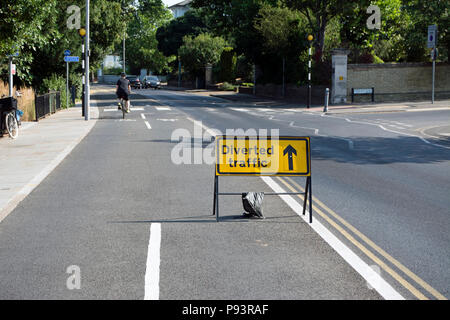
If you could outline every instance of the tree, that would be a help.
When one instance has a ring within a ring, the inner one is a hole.
[[[201,8],[208,26],[214,34],[221,36],[230,43],[238,54],[245,54],[247,58],[254,62],[262,49],[262,45],[261,40],[255,37],[256,31],[254,27],[254,19],[256,18],[261,7],[265,5],[276,6],[279,0],[194,0],[191,5],[195,8]]]
[[[38,49],[52,43],[54,38],[59,37],[59,33],[55,25],[57,12],[56,5],[56,0],[2,0],[0,8],[0,31],[1,37],[0,41],[1,73],[7,76],[7,61],[6,56],[19,50],[20,54],[15,60],[18,66],[17,78],[27,83],[31,82],[32,77],[30,73],[31,64],[35,53]]]
[[[158,43],[158,50],[168,57],[172,55],[177,55],[179,49],[183,43],[183,37],[189,35],[196,36],[202,33],[208,32],[208,29],[202,16],[202,12],[199,10],[189,10],[184,16],[172,20],[168,23],[161,26],[157,29],[156,36]]]
[[[346,11],[354,7],[355,3],[356,2],[344,0],[318,0],[314,1],[310,0],[284,0],[284,2],[289,8],[299,10],[307,19],[310,29],[314,35],[314,43],[316,50],[316,54],[317,60],[322,60],[325,41],[325,33],[327,25],[333,18],[342,14]],[[362,5],[370,0],[361,0],[360,3]]]
[[[448,1],[444,0],[432,0],[428,1],[414,0],[403,0],[403,7],[405,11],[410,17],[409,21],[405,21],[404,35],[405,41],[403,46],[407,56],[407,60],[412,61],[429,61],[429,50],[426,46],[427,30],[427,26],[434,24],[438,25],[438,36],[439,60],[448,61],[450,46],[450,20],[449,16],[450,6]]]
[[[193,75],[197,76],[201,74],[207,64],[216,64],[220,59],[222,52],[227,44],[224,39],[220,37],[214,37],[204,32],[196,37],[190,36],[185,36],[183,39],[183,44],[179,49],[179,56],[186,69],[190,71]]]
[[[258,16],[254,19],[254,26],[263,39],[263,46],[265,53],[279,58],[282,62],[282,71],[283,94],[284,96],[285,72],[285,62],[287,58],[293,62],[299,58],[300,53],[306,49],[306,40],[300,40],[305,39],[306,35],[303,30],[305,25],[298,13],[287,8],[265,6],[260,9]],[[299,44],[304,44],[300,48]]]
[[[169,71],[168,63],[172,60],[164,56],[158,49],[158,42],[156,38],[157,27],[167,22],[171,17],[170,11],[165,8],[161,0],[148,0],[144,2],[140,1],[136,9],[128,26],[128,38],[126,42],[127,49],[128,65],[132,73],[137,73],[142,68],[149,69],[158,73]]]
[[[400,32],[401,26],[408,18],[401,9],[401,0],[376,0],[371,2],[372,5],[376,5],[380,9],[381,17],[381,24],[380,29],[375,28],[370,30],[367,26],[367,20],[370,15],[366,12],[369,3],[363,1],[356,3],[351,7],[348,6],[344,8],[344,12],[340,15],[339,19],[341,27],[340,36],[343,46],[353,50],[353,54],[350,56],[353,61],[358,62],[358,56],[364,55],[372,57],[375,55],[382,55],[384,59],[391,61],[397,61],[401,56],[400,43],[402,39]]]

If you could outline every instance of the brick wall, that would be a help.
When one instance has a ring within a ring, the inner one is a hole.
[[[431,99],[432,77],[432,63],[400,63],[398,64],[356,64],[348,65],[347,101],[351,101],[351,88],[375,88],[375,102],[391,101],[424,100]],[[435,94],[435,99],[450,99],[450,64],[440,63],[436,63]],[[362,101],[369,101],[371,96],[355,96],[355,102]]]

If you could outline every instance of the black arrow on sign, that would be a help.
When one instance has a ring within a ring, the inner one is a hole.
[[[289,170],[293,170],[293,159],[292,154],[298,155],[297,154],[297,152],[295,148],[294,148],[290,145],[288,145],[285,149],[283,153],[283,155],[284,155],[288,154],[289,162]]]

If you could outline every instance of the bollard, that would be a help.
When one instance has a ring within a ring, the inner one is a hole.
[[[329,95],[329,88],[326,88],[325,93],[325,100],[323,112],[327,112],[328,111]]]

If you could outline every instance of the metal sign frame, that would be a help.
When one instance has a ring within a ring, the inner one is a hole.
[[[219,196],[241,196],[243,192],[219,192],[219,178],[221,175],[226,176],[301,176],[306,177],[305,188],[305,192],[288,192],[278,193],[276,192],[264,193],[264,195],[304,195],[303,206],[303,216],[306,212],[306,207],[309,203],[309,223],[312,223],[312,183],[311,162],[310,141],[310,137],[288,137],[290,136],[277,137],[273,140],[284,138],[282,139],[287,139],[298,140],[303,139],[307,141],[307,152],[308,174],[298,174],[294,175],[285,173],[272,174],[250,173],[230,173],[218,175],[218,169],[217,168],[219,164],[217,163],[218,157],[218,138],[223,138],[228,136],[217,136],[216,139],[216,163],[214,167],[214,183],[213,206],[213,216],[216,215],[216,221],[219,222]],[[237,139],[258,139],[258,136],[229,136],[229,140],[236,138]]]

